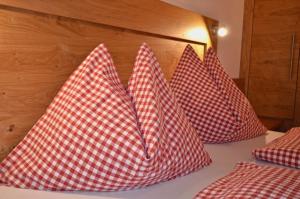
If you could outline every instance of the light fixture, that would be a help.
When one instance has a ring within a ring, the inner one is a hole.
[[[216,35],[220,37],[224,37],[228,35],[228,29],[226,27],[222,27],[215,26],[211,27],[211,32]]]
[[[219,27],[217,33],[219,37],[223,37],[227,36],[228,32],[228,29],[224,27],[220,27],[220,29]]]

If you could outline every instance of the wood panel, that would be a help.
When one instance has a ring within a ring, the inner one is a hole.
[[[239,89],[244,93],[245,91],[245,80],[241,78],[234,78],[233,80]]]
[[[0,4],[18,8],[19,8],[60,16],[76,19],[118,27],[124,28],[132,31],[134,30],[139,31],[177,38],[183,40],[189,40],[206,43],[211,46],[208,30],[206,27],[206,22],[211,22],[212,19],[205,17],[193,12],[156,0],[114,0],[110,1],[104,0],[100,0],[96,1],[92,0],[74,0],[70,1],[66,0],[51,0],[51,4],[48,0],[30,0],[26,1],[22,0],[1,0]],[[213,22],[217,22],[214,19]]]
[[[215,20],[210,18],[204,17],[205,22],[208,30],[209,36],[211,43],[211,45],[215,52],[217,52],[218,44],[217,46],[218,42],[218,37],[216,29],[219,27],[219,22]],[[209,43],[208,44],[209,46]]]
[[[294,121],[293,125],[296,126],[300,126],[300,81],[297,82],[297,87],[295,103],[295,112]],[[300,73],[300,69],[299,71],[300,63],[300,20],[298,21],[297,30],[297,35],[298,35],[297,39],[297,43],[296,50],[295,54],[298,55],[296,59],[295,57],[295,62],[297,70],[296,72],[298,75],[298,79],[299,81]]]
[[[258,118],[260,119],[260,120],[267,129],[270,130],[282,132],[282,129],[284,125],[284,120],[280,119],[269,118],[263,117]]]
[[[248,90],[248,78],[250,62],[251,50],[252,42],[253,22],[253,17],[255,0],[244,0],[244,8],[243,29],[242,43],[241,56],[240,77],[240,78],[244,80],[244,92],[247,96]]]
[[[300,8],[300,4],[298,0],[272,0],[261,0],[255,2],[253,13],[253,28],[251,38],[251,42],[250,61],[248,73],[248,96],[256,111],[261,116],[278,118],[293,119],[294,115],[296,94],[296,85],[298,80],[297,75],[297,66],[296,61],[298,57],[297,53],[295,53],[293,65],[291,67],[291,56],[292,37],[295,32],[299,18]]]
[[[296,84],[285,84],[285,82],[279,81],[273,80],[275,81],[266,81],[265,79],[253,78],[253,77],[249,79],[248,97],[256,112],[259,116],[275,118],[289,119],[294,117],[294,108],[295,96]]]
[[[296,50],[295,55],[296,53],[297,57],[295,60],[295,62],[297,70],[296,72],[298,76],[297,79],[299,80],[300,74],[300,69],[299,71],[300,63],[300,16],[299,14],[299,19],[296,28],[297,28],[296,31]],[[300,81],[298,81],[297,82],[297,87],[295,103],[295,112],[293,124],[295,126],[300,126]]]
[[[127,9],[129,16],[139,17],[142,12],[150,12],[146,7],[150,4],[158,9],[160,4],[155,1],[145,1],[144,8],[140,8],[143,4],[137,1],[130,1],[131,3],[120,1],[97,1],[96,6],[94,1],[84,1],[89,7],[81,1],[75,1],[70,5],[70,1],[47,1],[32,1],[0,1],[6,6],[0,6],[0,136],[0,160],[5,157],[12,148],[21,140],[36,121],[43,113],[48,105],[70,73],[75,69],[94,47],[101,43],[105,43],[111,53],[121,80],[125,85],[130,75],[137,51],[142,42],[147,42],[153,49],[161,65],[163,71],[167,79],[171,78],[184,47],[190,42],[202,57],[207,44],[199,40],[186,40],[189,38],[179,34],[180,31],[186,32],[191,29],[195,14],[188,11],[181,10],[172,6],[162,3],[163,11],[169,10],[170,31],[173,34],[159,35],[165,32],[155,32],[155,28],[150,28],[153,32],[144,32],[148,26],[135,26],[136,23],[148,23],[152,15],[148,14],[145,19],[127,24],[126,28],[116,27],[116,12],[111,14],[112,25],[104,25],[103,21],[96,21],[106,17],[107,13],[100,17],[100,9],[107,6],[108,10],[119,9],[122,13]],[[174,23],[181,16],[186,19],[187,27],[179,23],[178,29],[173,27]],[[203,19],[199,16],[195,19],[201,20],[192,29],[207,29],[202,23]],[[164,27],[167,31],[169,27],[163,20],[151,24],[155,26]],[[119,7],[114,9],[113,4],[118,2]],[[212,23],[218,23],[214,20],[208,20]],[[67,5],[72,7],[68,12]],[[157,10],[154,9],[153,13],[157,14]],[[90,12],[83,12],[90,8]],[[77,16],[75,11],[80,11]],[[7,7],[8,4],[15,7]],[[80,6],[84,6],[81,12]],[[172,18],[175,13],[177,17]],[[21,8],[14,8],[21,5]],[[67,17],[68,13],[72,17]]]

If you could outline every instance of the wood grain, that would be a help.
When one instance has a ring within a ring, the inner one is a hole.
[[[293,125],[296,126],[300,126],[300,81],[299,81],[297,81],[297,87],[295,103],[295,109]],[[296,55],[295,58],[296,68],[295,73],[299,74],[298,75],[298,80],[299,80],[300,76],[300,69],[299,71],[300,63],[300,37],[297,37],[297,42],[295,54]],[[300,35],[300,22],[299,20],[297,27],[297,35]]]
[[[268,0],[252,1],[248,0],[248,14],[244,16],[250,18],[244,20],[250,22],[249,26],[252,26],[252,32],[244,32],[244,47],[243,68],[241,72],[246,79],[246,88],[248,96],[256,111],[261,116],[268,117],[289,119],[290,120],[294,118],[298,77],[298,65],[296,62],[298,58],[296,47],[293,65],[291,68],[291,51],[292,35],[296,32],[297,24],[300,18],[300,1],[296,0],[285,1],[279,0]],[[248,26],[244,31],[251,29]]]
[[[289,119],[294,117],[294,110],[296,84],[286,84],[285,81],[276,81],[257,78],[252,77],[249,80],[248,97],[256,112],[259,116],[285,119]]]
[[[284,126],[284,121],[283,119],[273,118],[261,117],[259,118],[260,120],[268,130],[279,131],[281,131],[283,124]]]
[[[242,42],[241,57],[240,74],[240,78],[244,80],[244,92],[247,96],[248,90],[248,77],[249,71],[250,61],[252,42],[253,21],[253,15],[254,11],[253,11],[255,3],[255,0],[244,0],[244,8],[243,29]]]
[[[211,45],[216,53],[217,52],[218,44],[217,46],[218,42],[218,36],[216,31],[215,31],[219,26],[219,22],[216,20],[210,18],[204,17],[204,19],[206,23],[210,39],[211,43]]]
[[[48,0],[31,0],[27,1],[19,0],[1,0],[0,4],[4,5],[53,15],[60,16],[107,25],[109,26],[120,27],[129,30],[134,30],[182,39],[211,44],[209,37],[208,29],[206,27],[206,18],[209,22],[210,19],[193,12],[156,0],[132,0],[128,1],[124,0],[112,0],[114,1],[100,0],[95,1],[93,0],[51,0],[51,4]],[[201,34],[194,34],[195,30],[199,30]]]
[[[245,80],[241,78],[234,78],[233,80],[239,89],[244,93],[245,93]]]
[[[148,43],[154,51],[161,65],[163,71],[167,79],[171,78],[181,54],[189,41],[202,58],[204,51],[211,41],[202,45],[200,40],[188,40],[184,33],[191,29],[201,28],[207,31],[206,26],[202,17],[193,13],[156,1],[145,1],[143,5],[137,1],[109,1],[85,1],[89,6],[79,1],[72,1],[72,6],[69,1],[40,1],[32,0],[29,1],[0,1],[6,6],[0,6],[0,139],[0,160],[4,158],[19,142],[43,113],[59,89],[71,73],[98,44],[105,43],[111,53],[121,81],[126,84],[131,72],[139,46],[144,42]],[[128,24],[116,24],[124,10],[129,13],[122,21],[128,21]],[[168,24],[164,19],[158,20],[157,8],[163,7],[161,16],[167,15]],[[112,12],[111,17],[106,18],[109,13],[105,11],[102,16],[100,10],[106,8]],[[151,15],[148,9],[150,5],[156,7]],[[182,18],[186,20],[184,25],[178,18]],[[149,27],[145,24],[150,23],[153,27]],[[215,24],[216,20],[208,20]],[[120,16],[116,15],[119,9]],[[145,18],[140,17],[145,13]],[[173,25],[178,21],[178,26]],[[112,7],[117,3],[118,7]],[[150,28],[148,35],[147,29]],[[21,8],[14,8],[20,6]]]

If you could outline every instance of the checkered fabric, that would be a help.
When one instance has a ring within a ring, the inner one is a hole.
[[[205,143],[221,143],[241,140],[254,137],[267,131],[257,118],[246,98],[236,87],[232,81],[223,70],[217,58],[211,49],[206,54],[205,64],[201,61],[196,53],[190,45],[188,45],[185,50],[182,56],[174,74],[171,80],[170,85],[183,109],[196,130],[202,138]]]
[[[235,118],[229,108],[222,94],[218,89],[203,63],[190,45],[188,45],[185,49],[176,69],[170,82],[170,86],[175,94],[179,103],[184,110],[191,123],[201,137],[204,142],[209,143],[219,143],[231,141],[230,135],[236,131],[237,127],[237,123]]]
[[[257,199],[295,199],[300,198],[300,171],[290,169],[273,167],[269,166],[259,166],[253,163],[239,163],[236,167],[233,172],[226,176],[213,183],[200,192],[198,194],[194,199],[226,198]]]
[[[232,138],[233,141],[237,141],[252,138],[264,134],[267,130],[260,121],[257,117],[249,101],[236,85],[234,82],[225,71],[220,62],[216,54],[212,48],[209,48],[205,56],[204,62],[211,76],[227,102],[230,110],[233,114],[237,121],[238,125],[238,129],[236,133]]]
[[[194,138],[192,131],[185,126],[177,128],[185,129],[185,134],[174,136],[172,140],[165,141],[165,135],[161,135],[160,139],[153,142],[143,139],[143,136],[148,137],[146,132],[142,135],[139,129],[135,110],[131,98],[121,83],[119,79],[111,58],[104,45],[100,45],[93,51],[65,83],[46,111],[21,142],[7,157],[0,165],[0,182],[10,186],[25,188],[62,191],[68,190],[95,191],[108,191],[125,190],[142,187],[173,178],[177,176],[186,174],[208,164],[210,160],[199,139]],[[149,142],[160,147],[149,156],[145,146]],[[173,145],[178,143],[180,151],[175,151]],[[184,137],[190,132],[189,138]],[[196,146],[191,147],[192,143]],[[179,131],[175,133],[183,133]]]
[[[300,128],[298,127],[299,128],[294,128],[290,130],[284,135],[283,136],[278,138],[265,146],[261,148],[256,149],[253,151],[253,155],[258,159],[278,164],[286,166],[300,169]]]
[[[201,140],[189,122],[184,113],[177,103],[175,98],[164,77],[158,62],[150,48],[144,43],[140,48],[134,68],[134,71],[129,81],[128,90],[132,98],[137,113],[138,123],[145,141],[146,149],[149,159],[154,165],[152,172],[155,181],[162,179],[170,179],[177,176],[189,173],[209,164],[211,161],[209,155],[203,149],[203,145]]]
[[[216,54],[212,48],[211,49],[210,47],[205,55],[204,62],[210,74],[217,86],[229,103],[230,107],[230,109],[239,122],[241,122],[246,119],[247,119],[247,114],[249,109],[249,105],[248,100],[245,100],[245,96],[235,84],[234,82],[225,71],[218,58]]]
[[[54,190],[72,190],[105,191],[122,189],[134,187],[135,177],[144,174],[134,168],[146,161],[143,142],[140,137],[136,122],[135,113],[130,98],[121,84],[110,56],[103,44],[96,48],[67,80],[44,114],[33,127],[21,142],[8,156],[1,164],[0,180],[6,184],[23,188]]]

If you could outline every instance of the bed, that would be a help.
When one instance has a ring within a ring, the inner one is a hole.
[[[186,10],[181,9],[159,1],[140,0],[128,1],[102,1],[76,0],[72,1],[62,0],[45,1],[35,0],[28,1],[16,0],[3,0],[0,4],[0,37],[4,38],[0,42],[0,58],[3,62],[0,66],[0,132],[0,162],[15,147],[45,110],[62,84],[88,53],[100,43],[104,43],[111,49],[121,80],[125,85],[132,70],[132,65],[138,48],[142,42],[147,42],[154,50],[161,64],[162,69],[167,79],[171,78],[181,54],[186,44],[191,44],[201,58],[209,46],[217,46],[216,36],[212,31],[219,25],[217,21]],[[83,192],[53,192],[18,189],[4,186],[0,186],[1,197],[6,198],[127,198],[192,198],[203,188],[231,171],[236,163],[242,161],[255,161],[251,154],[252,150],[265,144],[282,135],[281,133],[269,131],[267,135],[240,142],[216,145],[205,145],[213,160],[211,165],[189,175],[142,189],[123,192],[105,193]]]
[[[261,161],[256,161],[252,154],[252,150],[258,147],[261,147],[273,140],[283,135],[282,133],[272,131],[268,131],[266,135],[252,139],[239,142],[223,144],[209,144],[205,145],[213,160],[213,163],[209,166],[189,175],[175,179],[171,181],[160,183],[143,189],[119,192],[106,193],[88,192],[51,192],[30,190],[13,188],[13,187],[0,186],[0,193],[3,198],[11,198],[18,199],[16,198],[29,199],[34,197],[37,198],[41,198],[45,199],[50,198],[64,199],[73,198],[88,198],[111,199],[121,198],[128,199],[148,199],[157,198],[172,199],[176,198],[180,199],[193,198],[199,191],[218,179],[228,174],[238,162],[251,162],[255,161],[259,164],[269,164]]]

